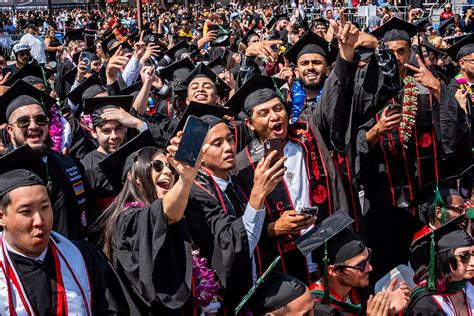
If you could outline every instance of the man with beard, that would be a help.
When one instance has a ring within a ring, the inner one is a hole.
[[[316,276],[316,266],[310,256],[304,257],[295,249],[295,238],[313,224],[314,220],[298,213],[304,208],[315,207],[319,208],[318,219],[324,219],[337,209],[348,209],[347,198],[338,173],[331,157],[330,149],[335,152],[345,152],[349,140],[345,137],[350,127],[351,103],[354,77],[358,62],[354,60],[354,47],[359,35],[357,28],[348,22],[335,33],[341,44],[335,67],[325,84],[325,90],[315,108],[305,107],[301,116],[301,120],[294,124],[288,125],[289,118],[285,108],[285,97],[280,88],[283,80],[264,76],[254,76],[240,88],[227,104],[236,111],[243,110],[247,116],[245,122],[255,135],[244,150],[237,155],[237,168],[245,191],[252,187],[255,167],[264,155],[264,142],[273,139],[280,140],[283,154],[288,157],[284,164],[287,169],[284,178],[266,198],[266,222],[267,228],[263,230],[261,240],[261,258],[264,268],[279,254],[282,258],[280,270],[296,277],[309,285]],[[325,54],[324,48],[309,45],[313,49]]]
[[[108,155],[120,148],[126,142],[127,128],[134,128],[141,132],[147,128],[147,124],[128,113],[133,101],[133,96],[105,96],[85,99],[84,104],[84,114],[92,115],[92,126],[91,135],[97,141],[98,145],[97,149],[85,155],[81,162],[85,170],[85,175],[95,200],[95,212],[99,212],[106,208],[116,195],[116,193],[99,166],[99,162],[103,160]]]
[[[211,268],[215,270],[223,288],[224,306],[233,310],[242,296],[250,289],[257,278],[257,270],[262,271],[257,266],[258,260],[256,247],[262,230],[265,216],[264,205],[265,197],[272,191],[283,175],[284,171],[281,167],[286,158],[280,158],[274,165],[270,166],[274,153],[261,160],[256,169],[253,186],[247,201],[247,197],[243,195],[241,185],[235,177],[229,172],[235,168],[236,145],[233,133],[229,128],[224,120],[213,115],[223,116],[228,110],[223,111],[209,105],[205,111],[194,112],[189,110],[182,120],[186,120],[189,114],[197,115],[207,113],[200,118],[211,124],[204,146],[209,146],[202,156],[202,165],[191,191],[185,214],[193,242],[200,249],[200,253],[203,257],[207,258]]]
[[[55,104],[55,100],[47,95],[21,80],[19,80],[2,96],[1,101],[3,105],[0,114],[0,124],[7,123],[6,129],[11,145],[7,150],[7,154],[1,159],[4,166],[12,163],[9,154],[14,155],[17,147],[28,144],[40,158],[44,161],[47,171],[53,206],[55,213],[54,230],[71,239],[78,239],[81,235],[81,230],[88,226],[86,211],[86,190],[81,169],[71,157],[62,155],[49,147],[49,108]]]
[[[33,58],[31,54],[31,50],[29,46],[25,44],[18,43],[13,46],[12,50],[15,56],[16,62],[10,66],[12,69],[12,75],[14,75],[23,67],[31,62],[36,64],[37,63]]]
[[[465,115],[444,83],[436,78],[422,63],[420,57],[415,55],[419,68],[409,64],[412,54],[411,39],[420,30],[415,26],[394,17],[381,27],[373,31],[372,35],[382,40],[397,60],[400,77],[403,81],[403,88],[400,93],[390,100],[385,108],[377,114],[359,130],[358,148],[361,165],[360,183],[365,193],[366,214],[364,218],[367,245],[374,250],[374,262],[375,269],[371,276],[376,280],[398,265],[408,261],[408,249],[413,235],[421,226],[418,217],[417,207],[434,190],[439,179],[455,176],[465,169],[461,161],[465,156],[464,146],[469,145]],[[390,222],[388,226],[379,224]]]
[[[395,315],[408,305],[409,288],[402,282],[399,288],[395,291],[396,279],[392,280],[389,287],[386,291],[377,294],[375,300],[369,297],[369,273],[373,270],[370,263],[371,255],[371,249],[367,247],[360,237],[352,231],[351,224],[355,221],[342,211],[338,211],[326,219],[305,236],[301,237],[297,242],[298,247],[303,254],[313,253],[315,258],[319,258],[320,267],[323,267],[322,278],[309,286],[315,301],[315,315],[324,315],[382,315],[381,310],[388,309],[389,315]],[[380,296],[384,296],[383,304],[389,304],[380,308]]]

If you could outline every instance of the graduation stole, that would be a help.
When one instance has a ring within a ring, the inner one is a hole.
[[[455,76],[456,83],[457,82],[462,90],[466,90],[470,93],[469,94],[471,101],[472,102],[474,103],[474,95],[471,87],[467,81],[462,75],[463,74],[459,73]]]
[[[53,256],[56,273],[56,308],[55,315],[85,315],[89,316],[93,313],[91,305],[92,301],[90,280],[83,256],[79,250],[74,244],[64,237],[52,231],[49,246]],[[5,236],[3,232],[0,238],[0,286],[3,290],[0,293],[0,311],[9,311],[8,315],[34,315],[34,309],[29,300],[22,284],[21,280],[9,255],[5,243]]]
[[[356,290],[353,287],[349,293],[351,300],[354,303],[349,303],[345,302],[335,294],[329,291],[329,302],[323,303],[330,306],[335,307],[340,310],[351,315],[359,315],[362,309],[362,306],[360,302],[360,298]],[[309,287],[312,293],[315,298],[315,301],[321,301],[324,296],[325,286],[319,281]]]

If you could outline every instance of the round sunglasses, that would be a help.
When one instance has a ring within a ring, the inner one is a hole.
[[[161,173],[163,170],[165,166],[170,170],[173,175],[177,175],[177,171],[169,164],[159,160],[154,160],[150,162],[153,168],[157,173]]]

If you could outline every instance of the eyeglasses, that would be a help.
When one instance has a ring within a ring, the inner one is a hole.
[[[462,60],[471,64],[474,64],[474,59],[462,59]]]
[[[461,215],[465,213],[466,211],[466,207],[462,206],[458,207],[454,207],[448,206],[447,209],[451,210]]]
[[[371,255],[372,250],[370,248],[366,248],[368,249],[368,256],[365,260],[358,264],[353,266],[351,265],[341,265],[339,264],[335,266],[342,269],[345,268],[350,268],[358,270],[362,273],[366,270],[368,264],[370,263]]]
[[[454,256],[462,263],[465,264],[469,262],[471,258],[472,254],[471,252],[464,252],[462,253]]]
[[[170,170],[173,175],[176,175],[177,173],[177,172],[170,164],[162,162],[163,161],[158,160],[154,160],[150,162],[154,170],[158,173],[162,172],[165,166]]]
[[[16,120],[18,121],[15,122],[11,124],[16,124],[18,128],[25,128],[29,126],[31,121],[33,119],[38,126],[43,126],[48,124],[49,123],[49,119],[47,116],[43,115],[38,115],[32,118],[26,117],[22,117]]]

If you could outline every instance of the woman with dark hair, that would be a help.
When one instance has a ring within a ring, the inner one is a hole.
[[[192,259],[191,244],[185,222],[182,218],[192,184],[201,164],[193,167],[182,164],[155,147],[144,147],[127,158],[123,173],[125,180],[124,187],[112,204],[108,207],[97,221],[96,232],[102,233],[99,239],[103,249],[126,286],[134,305],[132,315],[170,315],[179,314],[189,300],[191,293]],[[175,137],[168,148],[168,152],[175,153],[180,139]]]
[[[474,286],[465,279],[473,251],[473,239],[463,230],[458,229],[443,235],[437,243],[434,261],[431,266],[435,269],[430,269],[429,265],[420,267],[414,277],[414,281],[420,285],[412,292],[411,301],[406,311],[406,315],[414,315],[418,316],[429,315],[473,315],[474,311]]]

